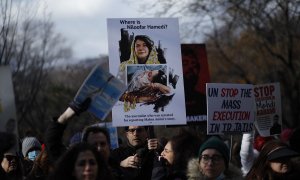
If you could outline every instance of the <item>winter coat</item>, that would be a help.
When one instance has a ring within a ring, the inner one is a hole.
[[[156,157],[153,163],[152,177],[151,180],[186,180],[186,172],[183,170],[171,170],[171,168],[167,166],[166,161],[167,160],[161,160],[159,161]]]
[[[199,162],[198,158],[194,158],[189,161],[188,166],[187,174],[188,180],[203,180],[207,178],[200,172],[199,167]],[[229,166],[224,172],[225,178],[222,180],[239,180],[243,179],[242,173],[240,169],[236,167],[232,164],[229,164]]]
[[[153,165],[152,165],[155,154],[153,151],[149,151],[147,148],[146,143],[145,146],[137,148],[128,145],[125,147],[120,147],[116,149],[115,149],[111,152],[111,156],[112,160],[118,164],[125,159],[130,156],[132,156],[138,152],[136,151],[141,151],[140,155],[142,159],[142,161],[141,168],[136,169],[134,168],[128,168],[120,167],[122,174],[124,180],[139,180],[141,179],[146,180],[150,180],[152,171]]]

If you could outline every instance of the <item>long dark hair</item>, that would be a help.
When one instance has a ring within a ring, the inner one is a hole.
[[[254,179],[258,180],[262,180],[266,177],[271,177],[273,173],[273,172],[269,165],[269,161],[267,159],[270,152],[275,149],[279,147],[286,147],[288,146],[284,143],[277,140],[270,140],[272,141],[268,141],[262,148],[259,155],[255,161],[254,162],[252,167],[248,173],[246,177],[246,179],[250,180]]]
[[[194,134],[186,131],[184,131],[179,134],[171,138],[169,142],[171,143],[172,149],[174,153],[174,159],[173,163],[170,167],[170,171],[174,173],[175,172],[181,171],[182,172],[186,172],[187,168],[188,161],[192,158],[197,156],[199,148],[200,148],[201,142],[200,138]]]
[[[49,180],[75,180],[75,178],[72,174],[74,170],[75,163],[80,153],[88,150],[92,152],[94,155],[97,162],[98,168],[97,180],[100,179],[111,179],[111,174],[105,161],[101,154],[92,146],[84,142],[75,145],[65,152],[58,161],[55,168],[53,172],[49,177]]]
[[[136,41],[139,40],[140,40],[146,43],[147,48],[148,46],[149,52],[152,50],[154,43],[148,36],[144,35],[139,35],[135,36],[134,42],[133,42],[135,46]]]

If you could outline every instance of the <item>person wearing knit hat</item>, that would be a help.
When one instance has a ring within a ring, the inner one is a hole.
[[[33,137],[27,137],[23,139],[22,146],[22,153],[24,157],[30,159],[28,160],[35,161],[33,160],[37,157],[41,150],[41,145],[39,141],[38,142],[37,138]]]
[[[205,142],[204,142],[200,148],[199,153],[199,159],[201,156],[203,151],[207,149],[214,149],[218,151],[224,160],[227,168],[229,161],[229,150],[226,144],[221,140],[218,137],[214,136],[210,138]]]
[[[242,173],[240,169],[229,163],[230,157],[230,153],[229,149],[225,143],[219,138],[215,136],[213,136],[208,139],[200,146],[198,159],[193,159],[189,161],[188,167],[187,176],[189,180],[204,179],[209,179],[213,180],[220,179],[242,179]]]

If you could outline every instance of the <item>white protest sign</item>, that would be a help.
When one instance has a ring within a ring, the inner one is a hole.
[[[112,109],[112,120],[113,126],[126,126],[133,125],[137,126],[154,125],[173,125],[186,124],[185,98],[184,91],[181,50],[180,45],[178,18],[107,18],[109,57],[109,71],[128,86],[126,91]]]
[[[225,134],[238,133],[249,132],[253,130],[254,114],[254,104],[253,85],[247,84],[236,84],[214,83],[206,83],[207,105],[207,134]]]
[[[254,87],[254,92],[256,108],[256,118],[255,125],[260,135],[265,137],[271,135],[280,134],[282,129],[282,121],[281,106],[280,85],[279,83],[268,83],[270,84],[266,84],[256,85]]]

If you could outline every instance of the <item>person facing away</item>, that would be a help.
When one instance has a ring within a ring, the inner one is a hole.
[[[124,82],[126,82],[125,79],[126,75],[125,74],[125,69],[127,64],[160,64],[157,53],[154,43],[148,36],[144,35],[136,35],[131,45],[131,52],[130,57],[128,60],[121,63],[119,69],[119,74],[118,72],[117,78],[118,78]]]
[[[105,179],[109,180],[112,179],[111,175],[105,160],[100,153],[94,147],[87,143],[83,142],[74,145],[63,154],[58,161],[53,172],[49,176],[48,180],[100,180]]]
[[[137,179],[135,180],[142,179],[151,179],[152,165],[153,159],[155,155],[155,151],[158,146],[158,141],[156,138],[148,139],[148,127],[140,126],[129,126],[125,128],[125,133],[127,141],[127,145],[123,147],[115,148],[111,153],[111,158],[113,158],[115,162],[118,162],[123,174],[124,179]]]
[[[229,149],[225,143],[219,138],[215,136],[212,136],[204,142],[201,146],[199,150],[198,158],[195,158],[189,161],[188,167],[188,171],[187,176],[189,180],[217,180],[238,179],[243,179],[240,169],[229,163],[229,159],[230,155]]]
[[[247,180],[251,180],[254,179],[259,180],[272,179],[277,180],[284,179],[295,180],[300,178],[299,164],[296,165],[292,160],[293,157],[299,156],[299,154],[291,149],[288,145],[277,140],[273,140],[267,142],[262,149],[260,153],[246,177]]]

